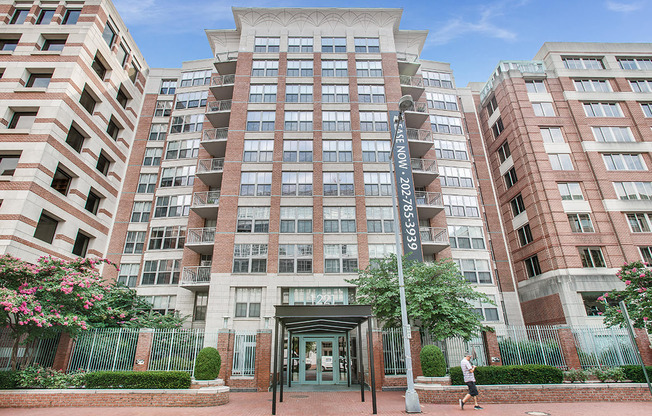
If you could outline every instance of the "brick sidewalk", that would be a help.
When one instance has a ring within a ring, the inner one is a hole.
[[[0,415],[5,416],[146,416],[177,416],[181,414],[185,416],[242,416],[271,415],[271,393],[231,393],[231,403],[225,406],[204,408],[150,408],[140,407],[124,408],[120,407],[17,409],[0,409]],[[472,414],[499,416],[524,415],[528,412],[542,412],[555,416],[565,415],[584,416],[614,415],[619,416],[647,416],[652,414],[652,403],[634,402],[621,403],[607,402],[592,402],[588,403],[550,403],[487,405],[482,412],[477,412],[470,408],[462,412],[457,405],[438,405],[422,404],[423,414],[438,416]],[[277,416],[342,415],[372,415],[371,394],[366,393],[367,402],[361,404],[359,392],[294,392],[285,394],[285,402],[277,404]],[[405,415],[403,392],[378,392],[378,415]]]

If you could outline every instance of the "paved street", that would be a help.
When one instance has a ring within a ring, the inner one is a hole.
[[[243,415],[250,416],[271,414],[271,393],[231,393],[231,403],[225,406],[205,408],[124,408],[120,407],[19,409],[0,409],[0,416],[150,416],[228,416]],[[530,404],[486,405],[483,411],[475,411],[471,408],[461,411],[457,405],[422,405],[423,414],[441,416],[471,414],[498,416],[525,415],[529,412],[542,412],[530,414],[558,416],[564,415],[583,416],[609,415],[614,416],[648,416],[652,414],[652,403],[636,402],[622,403],[599,402],[595,403],[552,403]],[[371,395],[367,394],[367,403],[360,403],[359,392],[293,392],[286,395],[284,403],[278,403],[277,416],[338,415],[371,415]],[[405,415],[403,392],[379,392],[378,397],[378,415]]]

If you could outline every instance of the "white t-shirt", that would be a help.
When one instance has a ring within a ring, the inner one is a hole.
[[[471,363],[465,358],[461,360],[461,367],[463,374],[464,378],[464,382],[471,382],[469,381],[475,382],[476,380],[473,372],[470,371],[473,367]]]

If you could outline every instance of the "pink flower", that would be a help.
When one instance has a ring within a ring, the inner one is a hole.
[[[603,315],[603,312],[598,312],[598,316],[599,314],[600,316]]]
[[[631,284],[631,280],[625,280],[625,282],[624,282],[626,285],[630,285]]]
[[[622,313],[622,312],[619,308],[617,311],[618,313]]]
[[[647,317],[643,317],[643,321],[647,322],[649,318]]]

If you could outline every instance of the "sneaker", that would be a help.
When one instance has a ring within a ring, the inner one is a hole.
[[[474,406],[474,409],[477,410],[483,410],[483,408],[479,406]]]
[[[459,399],[459,404],[462,411],[464,409],[464,405],[465,403],[461,400],[463,399]]]

